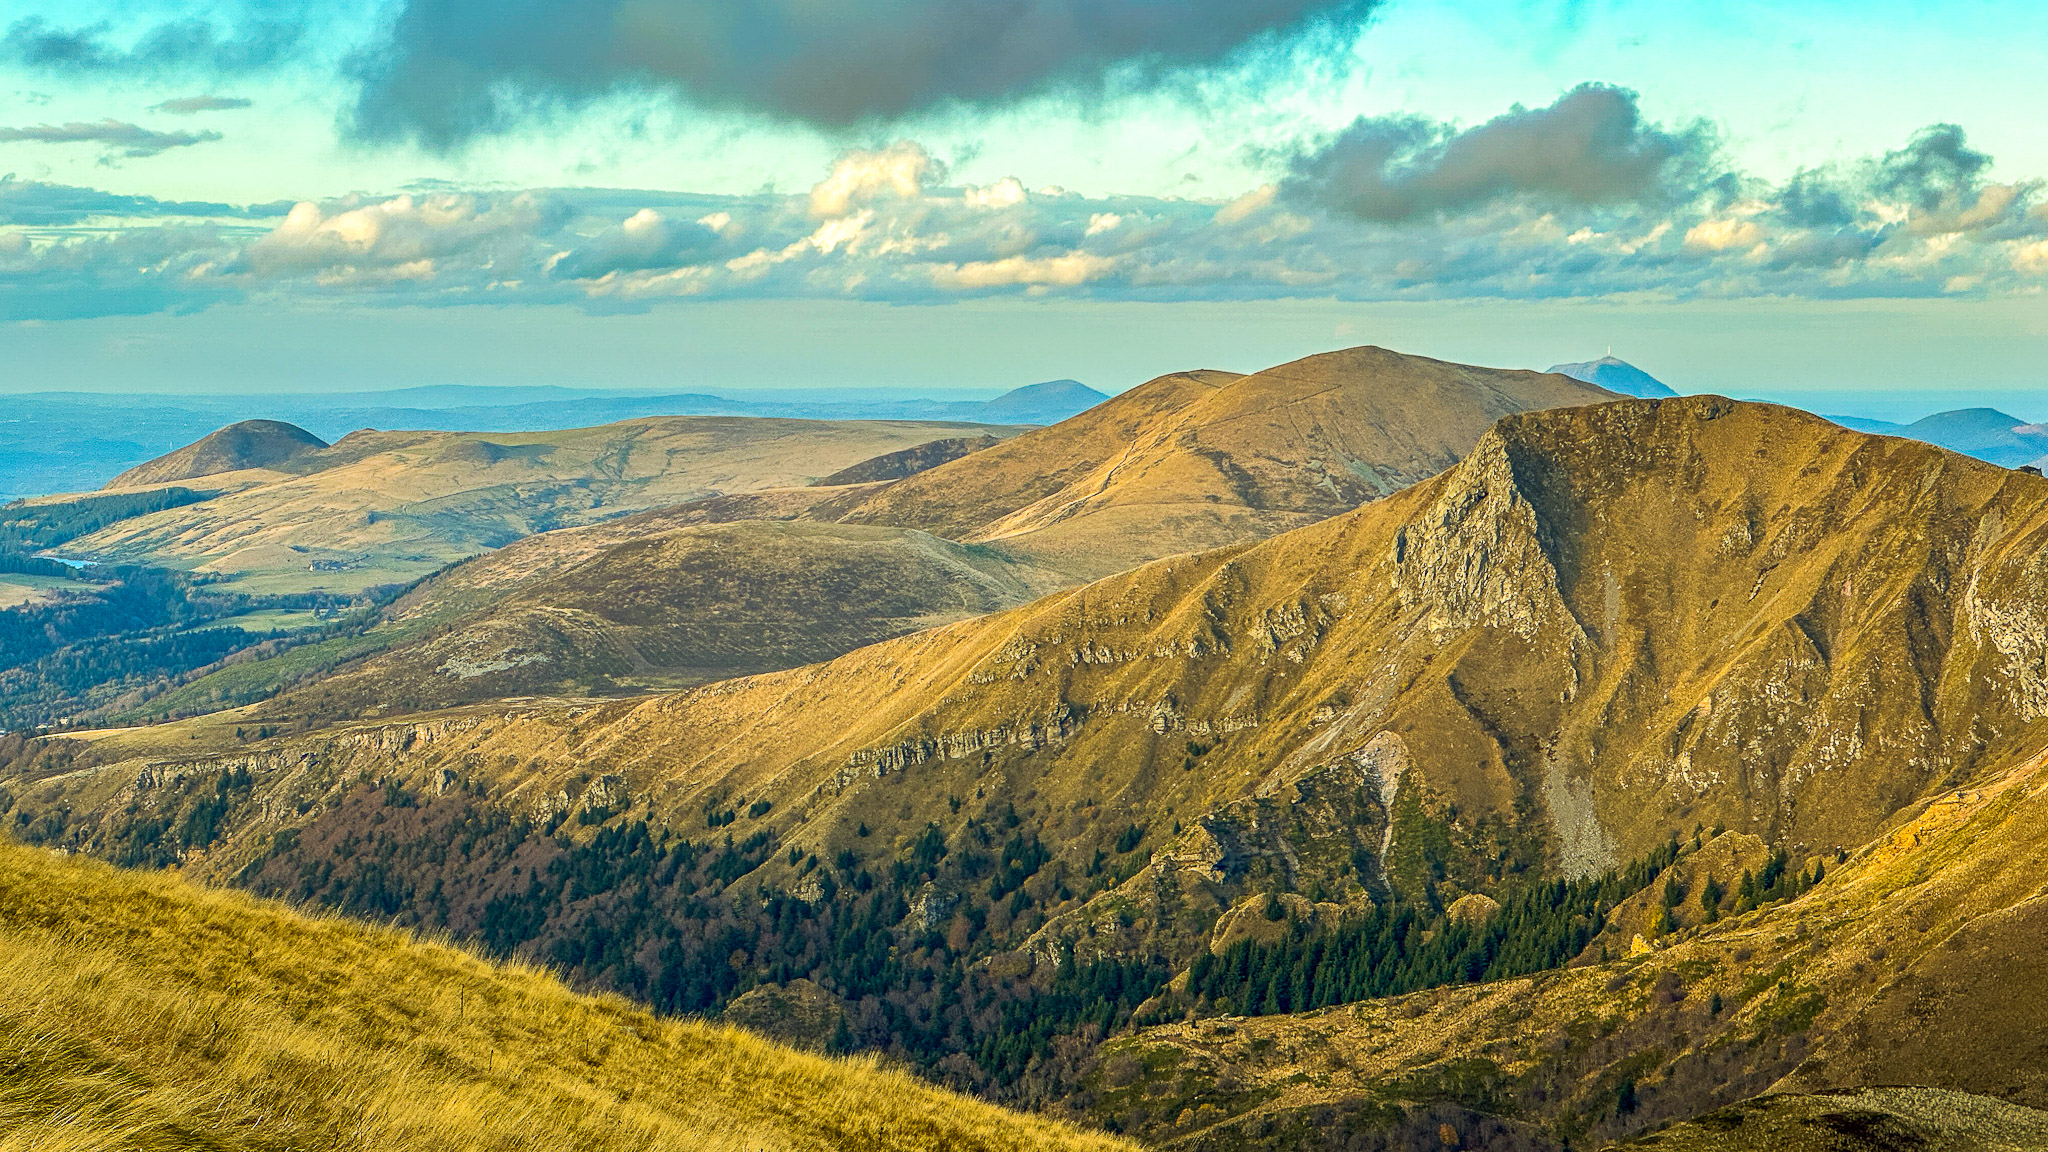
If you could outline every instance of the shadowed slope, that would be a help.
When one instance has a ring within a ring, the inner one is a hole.
[[[866,1064],[807,1056],[735,1030],[658,1018],[616,1000],[578,996],[538,969],[501,966],[391,930],[297,915],[273,905],[0,843],[0,1143],[21,1149],[481,1149],[560,1148],[740,1152],[892,1148],[929,1150],[1122,1149],[1125,1143],[1002,1111]]]
[[[1020,568],[995,554],[951,543],[916,530],[744,520],[643,535],[611,545],[566,569],[521,584],[506,596],[438,631],[321,683],[322,714],[347,717],[372,704],[433,708],[514,695],[587,690],[597,683],[674,687],[830,659],[853,649],[924,628],[1013,606],[1031,598]],[[290,713],[302,701],[289,697],[261,711]]]
[[[1615,1152],[2030,1152],[2048,1146],[2048,1113],[1980,1096],[1932,1089],[1891,1087],[1857,1089],[1827,1094],[1775,1094],[1744,1102],[1621,1144]]]

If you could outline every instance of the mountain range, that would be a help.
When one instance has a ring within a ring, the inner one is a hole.
[[[1169,1149],[2019,1147],[2044,1127],[2040,870],[2048,844],[2048,479],[1783,407],[1708,396],[1629,398],[1565,375],[1480,370],[1365,347],[1249,373],[1174,372],[1042,429],[830,426],[764,455],[765,422],[669,442],[634,514],[536,532],[537,520],[385,604],[330,662],[291,647],[229,663],[161,698],[172,722],[0,741],[0,810],[22,841],[458,938],[669,1014],[706,1015],[818,1047],[882,1053],[942,1085]],[[228,493],[115,521],[62,546],[210,539],[226,499],[344,472],[315,437],[251,428],[160,462],[143,479]],[[388,486],[426,484],[448,460],[523,445],[497,434],[374,446]],[[550,467],[604,475],[577,435],[557,434]],[[271,519],[325,533],[350,513]]]
[[[364,428],[510,433],[548,431],[651,417],[695,415],[762,416],[796,419],[934,421],[994,424],[1050,424],[1087,409],[1104,395],[1076,382],[1064,380],[1025,386],[989,400],[924,399],[903,392],[802,389],[728,397],[707,394],[557,387],[428,386],[354,393],[249,395],[137,395],[132,393],[44,392],[10,395],[0,425],[0,499],[98,488],[116,474],[228,424],[254,418],[291,422],[330,442]]]

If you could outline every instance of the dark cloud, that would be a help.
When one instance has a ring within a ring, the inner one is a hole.
[[[886,120],[953,103],[986,104],[1047,90],[1100,91],[1113,76],[1148,78],[1250,58],[1303,36],[1354,29],[1382,0],[521,0],[405,0],[385,43],[361,55],[357,66],[364,86],[356,117],[357,131],[372,138],[410,138],[441,148],[511,125],[540,102],[578,102],[630,85],[679,90],[700,103],[836,127]]]
[[[1932,211],[1974,199],[1992,163],[1992,157],[1969,147],[1963,129],[1953,124],[1935,124],[1917,133],[1905,148],[1887,154],[1879,163],[1871,183],[1873,191],[1885,198],[1904,201],[1920,211]]]
[[[201,73],[218,74],[244,73],[274,66],[288,58],[303,40],[305,26],[295,21],[257,18],[226,32],[210,21],[186,17],[157,23],[124,45],[116,42],[110,29],[105,23],[63,29],[38,16],[15,21],[0,40],[0,60],[52,72],[169,74]]]
[[[2037,183],[2001,184],[1989,180],[1993,157],[1969,147],[1964,131],[1954,124],[1935,124],[1921,130],[1902,148],[1875,158],[1800,171],[1771,197],[1776,212],[1787,221],[1804,228],[1839,231],[1856,228],[1873,203],[1889,204],[1904,212],[1909,228],[1920,233],[1988,233],[2021,231]],[[1848,241],[1838,240],[1834,247],[1839,251]]]
[[[147,129],[135,124],[111,119],[105,119],[95,122],[71,122],[59,125],[41,125],[25,127],[0,127],[0,143],[17,142],[53,143],[96,143],[105,146],[110,153],[129,158],[148,158],[171,148],[185,147],[221,139],[221,133],[213,131],[187,132],[164,132]]]
[[[1715,146],[1710,131],[1699,125],[1674,132],[1645,122],[1633,91],[1588,83],[1569,92],[1548,107],[1531,110],[1520,107],[1465,132],[1417,117],[1361,118],[1321,147],[1295,156],[1283,188],[1290,198],[1368,220],[1395,223],[1449,214],[1516,197],[1579,205],[1656,202],[1697,181]]]
[[[252,106],[252,101],[246,98],[205,95],[196,95],[168,100],[153,106],[151,110],[176,115],[191,115],[207,112],[245,109]]]

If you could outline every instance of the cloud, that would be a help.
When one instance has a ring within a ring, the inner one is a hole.
[[[466,270],[480,269],[514,279],[531,271],[536,240],[552,232],[561,221],[561,206],[545,196],[529,193],[498,199],[474,195],[443,193],[425,196],[404,195],[381,201],[296,204],[276,227],[249,246],[236,268],[274,279],[305,275],[326,286],[354,283],[376,285],[395,280],[434,280],[442,262],[452,260]]]
[[[252,106],[252,101],[246,98],[211,95],[196,95],[168,100],[152,106],[151,110],[176,115],[191,115],[207,112],[246,109]]]
[[[1297,44],[1327,40],[1358,28],[1381,0],[525,0],[404,0],[384,42],[361,54],[357,69],[363,88],[354,123],[367,138],[409,138],[440,149],[513,125],[537,105],[581,102],[627,87],[673,90],[700,104],[837,128],[893,120],[949,105],[989,105],[1054,90],[1094,95],[1119,82],[1148,83],[1177,74],[1253,60]]]
[[[59,125],[41,125],[29,127],[0,127],[0,142],[71,143],[96,143],[106,146],[110,153],[129,158],[151,157],[171,148],[185,147],[222,139],[221,133],[213,131],[189,132],[161,132],[109,118],[94,122],[70,122]]]
[[[194,18],[173,19],[152,25],[124,45],[116,42],[112,29],[106,23],[60,29],[38,15],[14,21],[0,40],[0,60],[48,72],[166,74],[200,73],[228,74],[252,72],[281,64],[295,52],[305,35],[305,26],[298,21],[256,17],[246,22],[238,31],[223,31],[210,21]]]
[[[559,279],[593,280],[620,273],[689,267],[720,255],[738,255],[727,241],[728,232],[737,232],[729,213],[711,214],[697,220],[674,220],[651,208],[642,208],[619,224],[549,258],[544,267],[549,275]]]
[[[1283,192],[1291,199],[1375,222],[1402,222],[1450,214],[1517,197],[1570,206],[1667,200],[1710,156],[1714,140],[1702,126],[1670,131],[1645,122],[1631,90],[1588,83],[1568,92],[1548,107],[1531,110],[1518,106],[1478,127],[1460,131],[1442,123],[1414,117],[1361,118],[1322,146],[1293,156]]]
[[[151,197],[116,194],[85,187],[18,180],[11,176],[0,177],[0,225],[44,227],[71,225],[90,219],[119,218],[199,218],[260,217],[283,213],[273,205],[241,208],[222,203],[163,201]]]
[[[882,150],[849,150],[836,160],[828,177],[811,189],[810,205],[813,215],[827,219],[845,216],[856,207],[884,198],[913,199],[921,195],[927,183],[944,179],[944,168],[921,145],[910,141],[899,141]],[[978,203],[985,202],[985,194],[978,191]]]
[[[1324,298],[1365,301],[1573,298],[1865,298],[2032,294],[2048,290],[2048,205],[2037,182],[1993,182],[1959,136],[1935,126],[1893,151],[1772,181],[1734,174],[1600,183],[1572,195],[1495,192],[1458,208],[1382,221],[1302,203],[1276,182],[1227,201],[1033,191],[1015,177],[955,187],[926,149],[911,141],[842,153],[807,191],[737,196],[621,189],[563,189],[485,194],[450,188],[245,209],[164,203],[63,186],[0,181],[0,313],[108,310],[199,307],[216,300],[330,300],[422,305],[574,305],[595,311],[646,309],[674,299],[851,299],[922,305],[1002,296],[1162,301]]]

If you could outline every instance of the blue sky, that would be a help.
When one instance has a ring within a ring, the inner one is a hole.
[[[1364,339],[1497,364],[1584,358],[1609,344],[1680,385],[1750,393],[1837,390],[1877,405],[1888,392],[2031,396],[2048,341],[2048,222],[2036,178],[2048,172],[2048,138],[2032,124],[2048,78],[2048,12],[2023,3],[1758,3],[1040,0],[1007,8],[949,0],[532,0],[515,20],[484,0],[397,0],[385,5],[8,3],[0,16],[0,317],[1,389],[68,386],[229,390],[548,379],[693,387],[894,383],[979,388],[1070,375],[1110,388],[1192,363],[1242,367]],[[491,331],[526,351],[507,364],[446,354],[442,337]],[[975,357],[1014,331],[1032,353]]]

